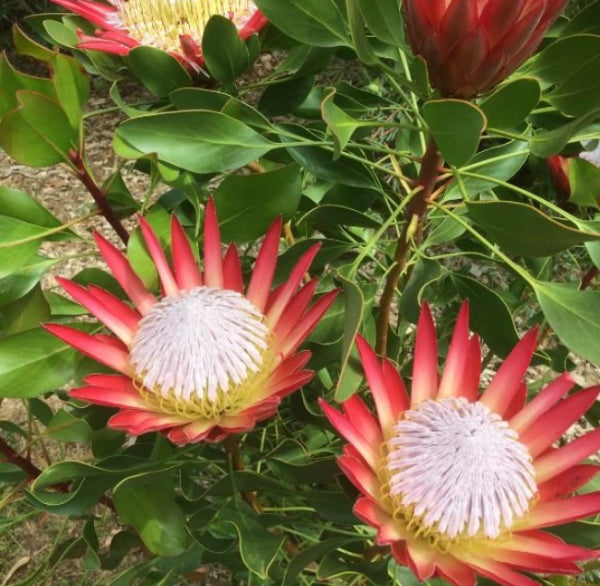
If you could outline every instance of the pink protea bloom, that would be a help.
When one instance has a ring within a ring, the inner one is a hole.
[[[536,51],[545,33],[567,4],[567,0],[403,0],[403,5],[409,41],[414,53],[426,61],[432,85],[440,90],[444,96],[467,99],[488,90],[503,80]]]
[[[141,231],[161,281],[163,295],[159,300],[145,287],[121,252],[97,233],[95,238],[101,253],[116,279],[132,301],[133,308],[101,288],[91,285],[87,289],[71,281],[58,279],[65,290],[104,324],[114,335],[91,335],[63,325],[53,324],[45,326],[50,332],[85,354],[117,371],[117,375],[90,374],[85,380],[87,386],[69,391],[73,398],[120,409],[109,421],[109,426],[135,435],[162,430],[176,444],[204,441],[219,441],[227,435],[251,430],[256,423],[274,414],[283,398],[309,381],[315,373],[305,368],[311,352],[296,350],[334,301],[337,291],[328,292],[309,307],[317,286],[316,279],[302,285],[302,281],[319,248],[315,244],[301,258],[284,283],[272,290],[281,230],[281,219],[276,220],[267,233],[259,252],[249,284],[245,287],[236,246],[231,244],[223,258],[215,208],[211,199],[206,209],[204,239],[204,271],[200,271],[191,247],[177,218],[172,216],[171,266],[152,229],[144,219],[140,219]]]
[[[540,586],[535,582],[520,571],[559,574],[579,573],[576,562],[598,556],[599,552],[568,544],[542,529],[584,518],[600,511],[600,492],[571,495],[600,471],[600,467],[580,462],[600,449],[600,430],[595,430],[558,449],[553,444],[595,402],[600,387],[589,388],[562,399],[574,383],[566,373],[545,387],[532,401],[526,403],[527,390],[523,378],[536,345],[537,330],[529,331],[509,355],[485,390],[479,394],[481,360],[478,336],[469,337],[468,307],[465,303],[460,312],[441,379],[438,375],[436,331],[428,306],[423,307],[418,324],[410,398],[395,367],[387,358],[380,362],[371,348],[361,337],[356,340],[377,413],[373,414],[356,394],[343,403],[343,414],[322,401],[322,407],[335,429],[348,441],[339,460],[340,467],[361,493],[353,509],[359,518],[377,529],[377,543],[389,546],[396,562],[408,566],[420,581],[439,576],[458,586],[474,586],[477,574],[508,586]]]
[[[100,27],[95,36],[80,34],[81,42],[78,47],[119,55],[127,55],[131,49],[141,45],[152,46],[170,53],[190,69],[198,70],[205,63],[200,50],[204,29],[211,16],[218,15],[228,17],[237,27],[241,38],[245,39],[257,32],[267,23],[267,19],[250,0],[109,0],[110,6],[91,0],[50,0],[53,2],[80,15],[94,24]]]

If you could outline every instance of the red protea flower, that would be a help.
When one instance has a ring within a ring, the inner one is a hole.
[[[132,48],[142,45],[152,46],[170,53],[191,69],[198,70],[204,63],[201,53],[201,45],[204,28],[211,16],[220,15],[230,18],[238,28],[241,39],[245,39],[257,32],[268,22],[251,0],[109,0],[110,6],[93,0],[50,0],[56,4],[75,12],[100,27],[95,36],[80,34],[81,42],[78,47],[120,55],[127,55]]]
[[[228,434],[249,431],[258,422],[274,414],[282,398],[308,382],[314,373],[304,368],[310,356],[308,351],[297,352],[298,347],[325,313],[338,292],[327,293],[309,307],[317,286],[315,279],[299,287],[319,248],[315,244],[300,259],[286,282],[271,291],[281,231],[281,218],[275,221],[264,239],[249,284],[245,288],[236,246],[232,244],[223,258],[215,208],[212,200],[207,204],[204,238],[204,272],[200,271],[189,243],[177,218],[172,216],[171,268],[155,234],[144,218],[140,219],[142,233],[161,280],[163,295],[160,300],[147,290],[122,253],[100,235],[94,235],[100,251],[113,274],[133,303],[131,307],[104,290],[92,285],[86,288],[65,279],[58,279],[66,291],[101,321],[115,335],[90,334],[58,324],[46,325],[49,331],[85,354],[118,371],[118,375],[92,375],[85,378],[87,386],[70,391],[71,397],[92,403],[120,408],[108,425],[134,435],[161,430],[176,444],[203,441],[218,441]]]
[[[547,30],[566,5],[568,0],[455,0],[404,0],[403,5],[409,41],[414,53],[422,57],[427,62],[431,83],[445,96],[468,99],[497,85],[535,52]]]
[[[356,394],[343,403],[343,414],[322,401],[322,407],[333,426],[348,442],[338,464],[361,493],[353,510],[360,519],[376,528],[378,544],[389,545],[396,562],[408,566],[420,581],[438,575],[459,586],[473,586],[478,574],[508,586],[539,586],[519,571],[559,574],[580,572],[575,562],[598,556],[599,552],[564,543],[560,538],[541,530],[600,512],[600,492],[570,496],[600,471],[600,467],[579,463],[600,448],[600,430],[596,430],[558,449],[552,445],[595,402],[600,387],[588,388],[561,400],[574,383],[567,374],[560,376],[526,405],[527,389],[522,380],[535,348],[537,330],[528,332],[504,362],[483,393],[478,392],[481,365],[480,344],[476,336],[469,338],[468,307],[465,303],[459,315],[441,380],[438,376],[436,331],[429,309],[424,305],[418,324],[410,400],[398,372],[387,358],[380,363],[370,346],[360,337],[356,341],[377,412],[377,418]]]

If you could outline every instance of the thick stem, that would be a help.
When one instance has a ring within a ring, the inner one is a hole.
[[[86,188],[94,200],[100,212],[115,231],[124,244],[128,244],[129,234],[113,210],[106,196],[106,192],[100,188],[86,167],[80,154],[72,151],[71,156],[71,160],[76,169],[76,175],[81,182]]]
[[[395,254],[393,260],[394,264],[387,278],[380,302],[377,332],[376,350],[378,354],[385,355],[387,350],[388,332],[392,305],[394,296],[401,275],[405,267],[412,240],[419,244],[422,238],[428,203],[439,177],[438,171],[441,160],[435,141],[430,138],[422,160],[421,167],[417,183],[421,188],[413,196],[407,207],[407,218],[397,243]]]

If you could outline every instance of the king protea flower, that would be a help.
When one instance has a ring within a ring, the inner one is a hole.
[[[245,39],[257,32],[267,23],[267,19],[250,0],[109,0],[110,6],[93,0],[51,0],[51,1],[80,15],[94,24],[100,27],[95,36],[80,34],[81,42],[78,46],[83,49],[90,49],[118,55],[127,55],[131,49],[141,45],[153,46],[170,53],[191,69],[198,70],[204,63],[201,53],[201,45],[204,29],[209,19],[215,15],[221,15],[229,18],[237,27],[241,38]]]
[[[426,61],[431,82],[445,96],[468,99],[497,85],[535,52],[545,33],[567,4],[567,0],[402,0],[410,45],[414,53]]]
[[[63,325],[53,324],[45,326],[50,332],[85,354],[117,371],[116,375],[95,374],[85,378],[86,386],[70,391],[72,398],[120,409],[109,421],[109,426],[134,435],[161,430],[176,444],[203,441],[219,441],[228,434],[249,431],[258,422],[274,414],[283,398],[309,381],[314,373],[304,368],[310,356],[308,351],[296,351],[333,302],[337,291],[325,294],[309,307],[317,286],[316,279],[302,285],[302,281],[319,248],[316,244],[303,255],[284,283],[271,290],[277,258],[282,220],[276,220],[267,233],[259,252],[249,284],[245,287],[236,246],[231,244],[223,258],[215,208],[211,199],[206,208],[204,239],[204,270],[200,271],[191,247],[177,218],[172,216],[171,266],[154,232],[144,218],[140,219],[141,231],[160,278],[163,294],[160,300],[147,290],[122,253],[99,234],[94,236],[101,253],[116,279],[131,299],[133,308],[101,288],[91,285],[87,289],[71,281],[59,279],[65,290],[104,324],[115,335],[91,335]]]
[[[356,341],[377,412],[376,416],[356,394],[343,403],[343,414],[322,401],[323,409],[334,427],[348,442],[338,463],[361,494],[354,507],[355,515],[377,529],[377,543],[389,546],[397,563],[408,566],[420,581],[438,575],[459,586],[474,586],[477,574],[509,586],[540,586],[520,571],[559,574],[580,572],[576,562],[598,556],[599,552],[568,544],[542,529],[584,518],[600,511],[600,492],[571,495],[599,472],[599,467],[580,462],[600,449],[600,428],[557,449],[553,444],[595,402],[600,387],[584,389],[562,400],[574,383],[566,373],[548,385],[527,404],[527,390],[523,378],[536,344],[537,330],[527,333],[504,362],[484,392],[478,393],[481,365],[480,344],[476,336],[469,337],[468,308],[465,303],[459,315],[442,376],[438,376],[436,331],[428,306],[423,307],[418,324],[410,398],[396,369],[387,358],[380,362],[368,344],[360,337]]]

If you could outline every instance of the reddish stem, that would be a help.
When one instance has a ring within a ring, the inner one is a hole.
[[[76,169],[76,174],[78,178],[86,188],[94,200],[100,212],[115,231],[124,244],[128,244],[129,234],[113,210],[107,198],[106,191],[100,188],[84,163],[82,156],[73,150],[70,154],[70,158]]]
[[[584,290],[589,287],[592,282],[598,275],[600,271],[597,266],[592,266],[586,273],[583,277],[579,289]]]
[[[416,217],[416,223],[414,241],[420,243],[422,237],[424,220],[427,214],[427,206],[439,176],[438,172],[441,159],[435,141],[430,138],[421,163],[421,167],[417,183],[420,188],[413,196],[407,206],[407,217],[401,234],[398,240],[393,261],[394,265],[388,275],[380,302],[377,330],[376,352],[381,355],[386,355],[391,310],[395,293],[402,273],[406,263],[411,244],[409,230],[414,224],[412,219]]]

